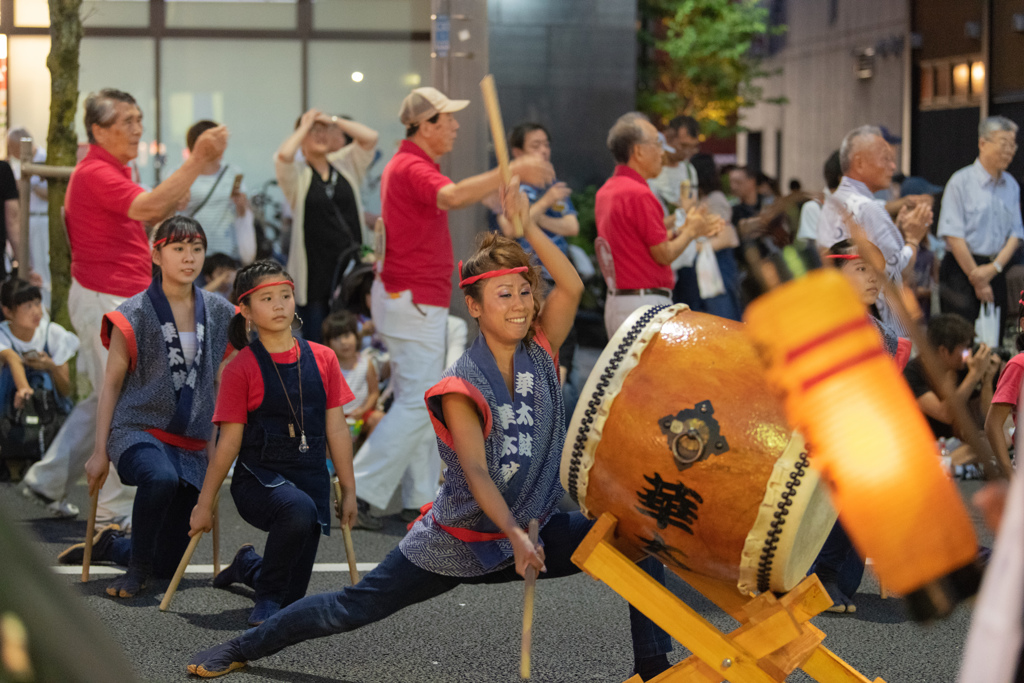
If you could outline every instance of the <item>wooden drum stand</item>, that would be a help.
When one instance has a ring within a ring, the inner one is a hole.
[[[643,571],[612,545],[617,520],[612,514],[604,513],[572,556],[573,562],[592,577],[606,584],[692,652],[691,656],[651,681],[658,683],[719,683],[727,679],[730,683],[782,683],[795,668],[800,668],[816,680],[825,683],[873,683],[865,677],[821,644],[826,634],[810,623],[811,619],[833,603],[815,575],[809,576],[788,593],[778,598],[768,591],[752,599],[738,592],[734,585],[681,571],[675,573],[740,623],[740,627],[727,634],[721,632],[681,600]],[[635,676],[625,683],[640,683],[640,676]],[[874,683],[885,683],[880,677]]]

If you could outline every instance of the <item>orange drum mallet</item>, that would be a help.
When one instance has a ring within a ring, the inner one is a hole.
[[[752,302],[744,314],[747,330],[764,360],[769,380],[784,392],[786,414],[811,445],[810,462],[831,485],[831,495],[844,527],[862,557],[871,557],[882,584],[907,598],[908,609],[919,621],[945,615],[977,586],[977,544],[971,520],[953,482],[944,474],[937,456],[934,438],[905,381],[883,349],[881,338],[853,290],[837,270],[827,269],[810,270],[797,248],[787,247],[767,265],[783,283]]]

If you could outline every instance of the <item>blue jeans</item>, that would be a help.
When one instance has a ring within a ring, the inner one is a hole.
[[[284,606],[304,597],[311,576],[321,533],[316,506],[309,495],[289,483],[273,488],[264,487],[244,466],[238,465],[231,486],[231,494],[241,517],[252,526],[269,533],[262,558],[256,555],[242,570],[243,583],[255,589],[255,601],[269,600]]]
[[[120,458],[117,469],[123,483],[138,487],[133,506],[131,538],[115,538],[110,551],[110,559],[116,563],[127,566],[158,578],[172,577],[189,543],[190,514],[198,499],[199,491],[179,478],[176,468],[165,450],[148,443],[140,443],[128,449]]]
[[[521,580],[513,566],[478,577],[457,577],[440,575],[420,568],[407,559],[396,547],[380,564],[357,584],[338,592],[309,596],[280,611],[258,627],[247,631],[235,640],[246,660],[255,660],[275,653],[286,647],[306,640],[354,630],[383,619],[406,607],[434,598],[462,584],[504,583]],[[582,571],[571,562],[571,556],[594,523],[578,512],[554,514],[539,535],[544,543],[547,572],[540,575],[540,579],[552,579],[575,574]],[[635,659],[641,659],[670,652],[672,647],[669,635],[630,605],[630,624]],[[665,578],[664,565],[648,557],[638,565],[663,585]]]
[[[835,582],[842,593],[848,597],[854,596],[859,587],[864,573],[864,564],[839,521],[837,520],[809,573],[816,573],[822,583]]]

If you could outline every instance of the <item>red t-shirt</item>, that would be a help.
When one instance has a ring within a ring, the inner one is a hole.
[[[386,231],[386,251],[381,277],[386,290],[392,294],[411,289],[413,302],[447,308],[451,301],[453,258],[447,212],[437,208],[437,192],[453,182],[440,172],[440,168],[422,148],[408,140],[404,140],[398,151],[384,169],[381,184],[382,216]]]
[[[234,423],[247,424],[247,414],[259,407],[264,398],[264,386],[258,362],[252,350],[246,347],[224,368],[213,419],[214,423]],[[324,386],[327,399],[326,409],[339,407],[353,400],[354,396],[344,379],[335,353],[329,347],[309,342]],[[295,363],[299,356],[298,344],[286,352],[270,354],[275,363]]]
[[[141,222],[128,218],[128,210],[135,198],[146,190],[131,180],[131,170],[98,145],[90,145],[88,153],[71,174],[65,201],[66,222],[72,257],[71,276],[87,289],[123,297],[134,296],[148,287],[152,278],[151,250],[145,228]]]
[[[657,264],[648,248],[666,241],[668,236],[664,223],[664,212],[658,200],[640,174],[625,165],[618,165],[613,175],[596,193],[595,216],[598,235],[606,239],[611,249],[615,270],[616,289],[674,288],[674,277],[670,266]]]
[[[1024,379],[1024,352],[1015,356],[1007,363],[1000,376],[991,402],[1008,404],[1014,408],[1012,415],[1016,425],[1016,410],[1020,394],[1022,379]]]

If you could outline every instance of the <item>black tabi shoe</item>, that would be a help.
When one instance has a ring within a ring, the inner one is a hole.
[[[240,547],[230,565],[214,577],[213,582],[213,586],[217,588],[226,588],[233,584],[244,582],[243,570],[244,566],[244,558],[255,551],[252,544],[245,544]]]
[[[123,537],[124,533],[116,523],[101,528],[93,537],[92,562],[99,562],[106,561],[114,540]],[[58,555],[58,563],[64,565],[81,565],[84,560],[85,542],[70,546]]]
[[[106,593],[113,597],[126,598],[130,598],[135,596],[145,588],[149,572],[138,568],[129,568],[126,573],[114,579],[106,589]]]
[[[253,627],[260,625],[279,611],[281,607],[279,603],[269,600],[258,600],[248,619],[248,624]]]
[[[229,641],[199,653],[190,660],[187,667],[188,673],[204,678],[210,678],[222,676],[245,666],[247,662],[239,651],[234,641]]]

